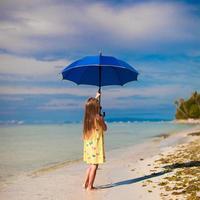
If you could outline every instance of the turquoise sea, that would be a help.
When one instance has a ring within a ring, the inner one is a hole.
[[[72,124],[55,125],[51,124],[45,125],[0,125],[0,182],[6,181],[23,173],[27,173],[38,169],[67,161],[72,161],[80,159],[82,156],[82,123],[70,123]],[[114,149],[137,144],[142,142],[154,136],[165,133],[169,133],[191,128],[192,125],[180,124],[175,124],[171,122],[113,122],[108,124],[108,130],[105,137],[106,152]]]

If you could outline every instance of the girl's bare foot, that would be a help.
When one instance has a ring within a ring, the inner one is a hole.
[[[88,185],[89,184],[85,183],[81,186],[85,189],[87,189]]]
[[[87,189],[87,191],[96,190],[98,188],[91,186],[93,187],[88,186]]]

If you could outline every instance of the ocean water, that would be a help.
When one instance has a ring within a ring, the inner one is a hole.
[[[69,124],[57,125],[26,125],[0,126],[0,182],[4,182],[23,173],[27,173],[38,169],[67,161],[71,161],[79,159],[82,157],[82,124],[74,123]],[[105,141],[106,151],[140,143],[151,137],[161,134],[175,132],[185,129],[191,128],[192,125],[180,124],[175,124],[171,122],[120,122],[114,122],[112,123],[108,123],[108,131],[106,132]]]

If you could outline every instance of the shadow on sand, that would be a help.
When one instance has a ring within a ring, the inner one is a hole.
[[[99,189],[105,189],[114,187],[119,186],[131,184],[135,183],[149,179],[163,175],[170,172],[174,169],[181,168],[196,167],[200,166],[200,161],[189,161],[191,162],[183,163],[177,163],[170,165],[168,165],[162,167],[166,169],[163,171],[144,176],[132,179],[129,179],[117,182],[104,185],[97,187]]]
[[[167,171],[156,172],[158,173],[153,173],[149,175],[144,176],[137,178],[125,180],[114,183],[103,185],[98,187],[98,189],[103,189],[110,188],[123,185],[131,184],[146,180],[154,177],[160,176],[164,174],[170,172],[166,170]]]

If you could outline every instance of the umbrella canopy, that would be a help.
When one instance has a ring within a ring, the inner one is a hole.
[[[109,56],[105,56],[100,53],[99,55],[95,56],[88,56],[78,60],[72,63],[62,70],[62,73],[63,79],[69,80],[74,82],[79,85],[81,84],[90,85],[94,85],[99,86],[99,93],[101,93],[101,86],[116,85],[123,85],[128,82],[132,81],[136,81],[139,73],[132,67],[127,63],[114,57]],[[101,100],[101,98],[100,97],[99,100],[99,104]]]
[[[76,84],[95,85],[101,87],[101,86],[116,85],[123,85],[128,82],[137,80],[138,74],[138,72],[132,67],[127,63],[114,57],[108,56],[104,56],[100,54],[101,55],[95,56],[88,56],[78,60],[72,63],[65,68],[62,72],[63,79],[69,80],[75,82]]]

